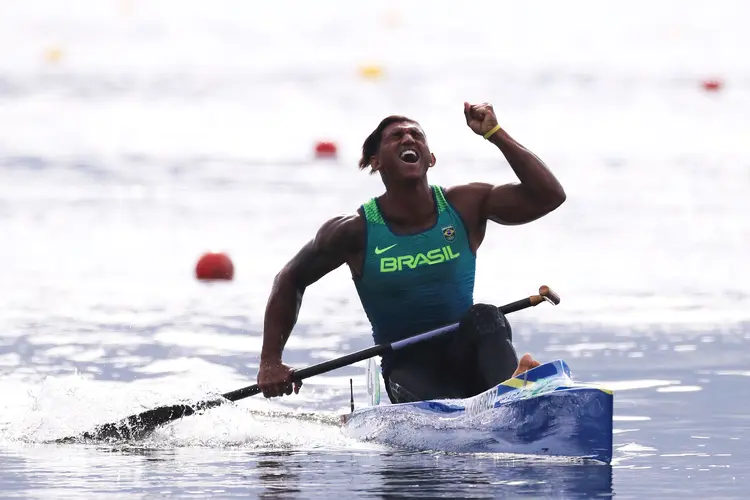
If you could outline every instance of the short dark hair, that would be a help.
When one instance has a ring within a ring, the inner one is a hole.
[[[403,115],[392,115],[383,119],[376,128],[365,140],[362,146],[362,155],[359,161],[359,169],[362,170],[370,166],[370,159],[378,152],[382,138],[383,131],[389,126],[395,123],[406,122],[417,124],[419,123],[414,120]],[[375,173],[371,169],[370,174]]]

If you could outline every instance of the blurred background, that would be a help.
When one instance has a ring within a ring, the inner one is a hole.
[[[356,170],[362,141],[384,116],[398,112],[420,121],[438,160],[429,181],[444,185],[475,181],[506,183],[516,179],[500,152],[467,129],[462,102],[491,102],[506,130],[546,162],[569,194],[565,205],[528,226],[491,227],[479,254],[475,300],[500,304],[527,296],[546,283],[563,296],[559,308],[540,307],[514,315],[517,347],[545,359],[563,357],[581,379],[614,383],[624,391],[617,411],[655,419],[663,405],[727,407],[733,394],[707,396],[712,383],[747,391],[750,296],[747,292],[750,189],[750,33],[745,25],[750,9],[745,1],[517,2],[281,2],[113,0],[0,2],[0,388],[9,404],[0,408],[0,427],[7,436],[37,439],[174,397],[226,391],[255,382],[265,304],[274,275],[330,216],[351,212],[384,189],[379,178]],[[286,358],[303,367],[371,344],[370,331],[347,269],[341,268],[308,289]],[[337,410],[348,405],[348,377],[355,377],[357,395],[364,398],[361,365],[312,380],[297,399],[246,403]],[[208,251],[225,252],[235,267],[232,281],[201,282],[194,276],[198,259]],[[694,449],[689,442],[636,434],[617,443]],[[748,426],[736,405],[727,422],[732,437]],[[75,413],[83,404],[88,411],[66,421],[50,420],[50,409]],[[646,432],[657,433],[678,418],[671,414]],[[204,428],[190,439],[222,439]],[[655,392],[679,384],[686,390]]]

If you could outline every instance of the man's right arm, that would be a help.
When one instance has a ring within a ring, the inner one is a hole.
[[[346,262],[353,253],[357,253],[358,247],[362,245],[360,215],[354,215],[336,217],[323,224],[314,238],[305,245],[284,267],[275,277],[266,308],[258,382],[267,398],[292,392],[291,375],[291,368],[282,363],[282,355],[283,349],[296,323],[304,294],[307,287]]]

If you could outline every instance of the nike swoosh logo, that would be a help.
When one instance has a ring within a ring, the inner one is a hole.
[[[378,255],[383,253],[391,249],[396,246],[397,246],[397,244],[393,244],[393,245],[381,249],[376,246],[376,247],[374,250],[375,254]]]

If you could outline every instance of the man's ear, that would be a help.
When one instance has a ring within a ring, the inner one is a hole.
[[[377,156],[373,155],[370,159],[370,165],[374,173],[380,169],[380,163],[378,159],[377,160]]]
[[[429,166],[432,167],[436,164],[436,158],[434,154],[435,153],[431,153],[431,160]]]

